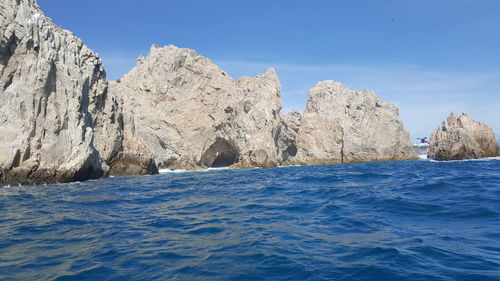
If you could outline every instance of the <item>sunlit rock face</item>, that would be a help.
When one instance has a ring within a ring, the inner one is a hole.
[[[320,82],[310,90],[308,103],[303,117],[296,110],[288,114],[281,114],[281,87],[274,68],[254,77],[242,77],[235,80],[213,63],[192,50],[168,46],[161,48],[153,45],[147,58],[139,57],[137,66],[118,81],[107,82],[100,58],[70,32],[58,27],[45,17],[34,0],[0,0],[0,122],[2,131],[0,135],[0,182],[42,183],[91,179],[109,175],[131,175],[157,172],[157,165],[163,168],[252,167],[284,165],[410,159],[414,157],[407,132],[403,128],[396,107],[383,101],[372,93],[351,91],[341,84],[331,81]]]
[[[153,46],[147,58],[139,57],[137,66],[119,80],[111,84],[111,92],[123,98],[125,108],[129,109],[133,117],[138,138],[143,142],[161,168],[192,168],[230,166],[237,167],[274,166],[278,164],[278,160],[275,141],[280,120],[279,114],[281,107],[280,84],[273,68],[255,77],[245,77],[235,80],[208,59],[198,55],[195,51],[171,46],[161,47]]]
[[[441,161],[452,160],[477,159],[487,157],[492,157],[500,155],[497,141],[493,130],[488,126],[471,118],[466,114],[459,115],[452,113],[442,124],[438,129],[433,132],[431,136],[428,157]]]
[[[5,182],[58,182],[96,178],[107,174],[110,166],[120,157],[119,153],[122,149],[123,134],[121,130],[122,120],[120,102],[108,92],[108,86],[100,59],[77,38],[70,32],[54,25],[50,19],[46,18],[33,0],[0,0],[0,121],[2,131],[0,135],[0,181]]]
[[[382,100],[371,91],[352,91],[342,84],[334,81],[324,81],[316,84],[309,92],[309,96],[305,111],[301,119],[297,140],[298,151],[294,161],[303,164],[339,163],[352,162],[398,160],[416,159],[416,157],[411,144],[409,134],[404,128],[398,113],[397,107]]]

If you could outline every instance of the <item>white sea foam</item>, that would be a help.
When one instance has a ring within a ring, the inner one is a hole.
[[[277,166],[277,168],[281,168],[292,167],[296,167],[305,166],[303,165],[284,165],[280,166]]]
[[[163,169],[159,169],[159,173],[161,174],[166,173],[176,173],[189,172],[189,170],[182,170],[178,169],[180,170]]]
[[[427,159],[431,162],[441,163],[458,162],[474,162],[491,161],[495,161],[500,160],[500,157],[488,157],[486,158],[475,159],[457,160],[443,161],[439,161],[432,159]]]
[[[421,159],[428,159],[426,154],[420,154],[417,156]]]
[[[178,169],[174,170],[170,169],[159,169],[159,173],[161,174],[166,173],[178,173],[197,172],[206,172],[211,171],[226,170],[230,170],[234,168],[224,167],[220,167],[218,168],[210,168],[198,170],[194,170]]]

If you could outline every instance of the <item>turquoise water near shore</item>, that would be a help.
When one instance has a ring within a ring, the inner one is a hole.
[[[480,161],[433,162],[426,160],[254,169],[233,169],[170,173],[151,176],[113,178],[69,184],[0,188],[0,280],[500,280],[500,159],[489,159]]]

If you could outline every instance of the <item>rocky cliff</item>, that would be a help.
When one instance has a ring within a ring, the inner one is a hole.
[[[275,71],[271,69],[255,77],[242,77],[235,80],[213,63],[192,50],[168,46],[161,48],[153,45],[147,58],[139,57],[137,66],[118,81],[107,82],[101,59],[69,31],[59,28],[43,15],[34,0],[0,0],[0,122],[2,129],[0,136],[0,183],[19,182],[59,182],[90,179],[108,175],[131,175],[157,172],[157,167],[190,169],[223,166],[246,167],[384,160],[398,160],[414,158],[408,135],[404,129],[395,106],[382,101],[372,93],[351,91],[341,84],[329,81],[319,83],[311,89],[307,107],[303,117],[295,110],[288,114],[281,114],[280,84]]]
[[[147,58],[139,57],[137,66],[119,80],[111,84],[111,92],[123,97],[126,108],[130,109],[134,118],[138,137],[153,155],[161,168],[191,168],[229,166],[245,167],[277,165],[278,160],[275,142],[280,121],[279,114],[281,106],[280,85],[274,69],[269,69],[266,73],[253,77],[245,77],[235,80],[208,59],[198,55],[195,51],[171,46],[162,47],[153,46]]]
[[[110,94],[102,65],[98,57],[70,32],[54,25],[50,19],[46,18],[33,0],[0,0],[0,122],[2,129],[0,136],[0,182],[47,182],[81,180],[100,177],[108,173],[109,166],[120,159],[121,155],[123,136],[121,129],[123,125],[120,102]]]
[[[432,158],[441,161],[453,160],[474,159],[497,156],[498,155],[498,146],[495,135],[491,128],[485,124],[474,120],[466,114],[458,115],[452,113],[442,124],[439,128],[431,134],[428,158]]]
[[[298,163],[339,163],[369,161],[400,160],[415,159],[416,157],[411,144],[408,132],[404,130],[403,124],[398,114],[398,109],[393,105],[383,101],[371,91],[352,91],[342,84],[334,81],[324,81],[316,84],[309,92],[309,96],[305,111],[301,119],[300,127],[297,138],[298,153],[294,160]]]

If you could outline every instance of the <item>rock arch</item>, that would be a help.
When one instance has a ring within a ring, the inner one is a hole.
[[[215,141],[203,154],[200,160],[200,165],[207,167],[227,167],[239,161],[239,151],[235,144],[231,141],[218,137],[217,137]]]

